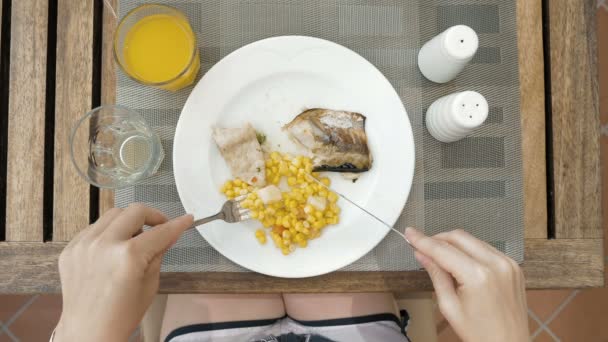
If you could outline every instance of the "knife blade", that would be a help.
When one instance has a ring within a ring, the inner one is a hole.
[[[358,204],[344,195],[332,189],[324,184],[319,180],[310,174],[306,174],[308,177],[326,189],[335,193],[340,197],[353,205],[376,220],[378,222],[382,224],[391,230],[399,235],[411,246],[411,244],[404,234],[399,231],[392,226]]]

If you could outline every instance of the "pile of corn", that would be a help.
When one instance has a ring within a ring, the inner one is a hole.
[[[243,207],[251,210],[251,217],[258,220],[266,229],[258,229],[255,233],[256,238],[261,244],[265,244],[267,240],[267,230],[276,247],[280,249],[284,255],[288,255],[298,247],[305,248],[309,240],[319,237],[326,226],[339,223],[340,209],[337,205],[338,196],[317,183],[312,177],[319,179],[321,183],[329,187],[330,181],[327,177],[319,178],[319,174],[312,172],[312,162],[310,158],[299,156],[294,158],[287,154],[272,152],[266,162],[266,183],[278,185],[284,177],[290,190],[282,193],[281,200],[264,204],[257,194],[255,189],[241,180],[237,179],[228,181],[222,186],[221,191],[230,199],[243,195],[248,195],[242,203]],[[312,196],[316,203],[325,201],[325,208],[314,207],[309,200]]]

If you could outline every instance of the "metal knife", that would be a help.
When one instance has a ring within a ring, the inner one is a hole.
[[[373,218],[402,237],[411,247],[411,244],[404,234],[399,231],[392,226],[364,208],[359,205],[355,202],[344,195],[334,190],[327,186],[310,174],[306,174],[309,178],[313,180],[318,184],[322,186],[328,190],[335,193],[342,198]]]

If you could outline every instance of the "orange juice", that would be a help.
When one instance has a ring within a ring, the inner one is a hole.
[[[161,88],[174,91],[192,84],[200,68],[199,54],[196,44],[196,38],[188,22],[185,18],[169,14],[151,14],[141,18],[129,28],[124,37],[122,49],[124,69],[130,76],[143,83],[155,85]]]

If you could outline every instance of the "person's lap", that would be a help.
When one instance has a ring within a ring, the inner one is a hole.
[[[399,311],[392,293],[336,293],[334,294],[311,294],[227,295],[202,294],[198,295],[169,295],[162,326],[161,335],[163,340],[175,329],[196,324],[228,322],[255,321],[273,319],[278,320],[286,315],[292,319],[303,323],[324,321],[356,317],[363,317],[381,314],[388,314],[399,318]]]
[[[198,324],[275,319],[283,318],[286,314],[281,294],[234,294],[230,295],[218,294],[177,294],[168,296],[161,331],[162,342],[174,330],[181,327]]]

